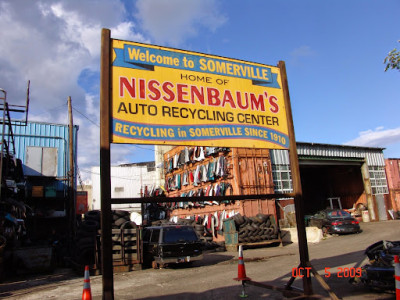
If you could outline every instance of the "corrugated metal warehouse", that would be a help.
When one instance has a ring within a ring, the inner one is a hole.
[[[297,148],[305,209],[305,214],[311,214],[330,205],[329,198],[340,198],[342,207],[348,209],[354,208],[360,203],[367,206],[371,220],[388,220],[387,210],[391,208],[385,196],[388,192],[385,170],[385,162],[382,148],[363,147],[297,142]],[[270,150],[274,178],[275,192],[284,192],[291,191],[291,182],[288,178],[289,168],[289,159],[288,152],[283,150]]]

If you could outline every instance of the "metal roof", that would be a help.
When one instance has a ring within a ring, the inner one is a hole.
[[[353,159],[357,160],[364,159],[369,166],[383,166],[385,165],[383,152],[384,148],[364,147],[341,145],[328,144],[312,143],[296,142],[298,157],[299,155],[299,160],[310,158],[317,159],[325,159],[347,160]],[[290,164],[288,150],[270,150],[272,164],[279,165],[286,165]]]

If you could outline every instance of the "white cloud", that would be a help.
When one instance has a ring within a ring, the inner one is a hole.
[[[166,43],[175,46],[180,45],[184,39],[196,36],[200,27],[214,31],[228,20],[225,15],[218,9],[217,1],[213,0],[195,0],[191,1],[183,0],[171,0],[167,1],[161,0],[138,0],[136,4],[137,12],[136,16],[141,22],[143,29],[153,37],[156,43],[161,44]]]
[[[99,113],[99,108],[97,104],[96,106],[96,96],[91,94],[86,94],[85,100],[86,106],[86,112],[88,116],[92,122],[96,124],[93,125],[100,124]]]
[[[99,121],[99,107],[98,80],[101,32],[101,28],[109,28],[113,38],[127,39],[142,42],[148,42],[141,33],[135,31],[135,25],[132,20],[128,20],[124,6],[120,1],[110,0],[97,0],[95,5],[91,2],[76,0],[40,1],[0,0],[0,87],[7,91],[7,101],[13,104],[21,104],[25,101],[27,80],[31,81],[30,96],[29,121],[33,121],[68,124],[67,107],[67,98],[71,95],[73,107],[78,111],[73,111],[75,124],[79,125],[78,138],[78,167],[88,169],[93,165],[99,165],[99,129],[97,125]],[[86,82],[93,87],[78,84],[83,70],[90,70],[91,74],[98,74]],[[83,115],[77,114],[79,110]]]
[[[140,31],[131,16],[138,16],[144,28],[158,42],[176,45],[189,37],[195,36],[200,28],[213,31],[227,21],[220,11],[215,0],[206,0],[136,1],[135,11],[127,11],[122,1],[110,0],[85,1],[77,0],[31,1],[19,0],[0,0],[0,87],[7,91],[8,101],[13,104],[25,104],[27,80],[31,80],[30,96],[29,121],[35,121],[64,124],[68,124],[67,99],[71,95],[75,125],[79,125],[78,138],[78,167],[89,171],[91,166],[99,164],[99,72],[101,28],[110,28],[112,38],[148,43],[151,40]],[[143,148],[115,146],[112,152],[112,163],[128,162],[129,157],[143,154]]]
[[[133,23],[129,22],[125,22],[118,24],[119,25],[110,29],[111,30],[112,38],[133,41],[137,42],[150,43],[150,40],[146,38],[140,33],[135,33],[134,31],[135,27]]]
[[[384,127],[380,126],[373,130],[368,130],[360,132],[358,137],[343,144],[347,145],[364,146],[371,147],[379,147],[384,148],[389,145],[400,143],[400,128],[388,129],[385,130]]]

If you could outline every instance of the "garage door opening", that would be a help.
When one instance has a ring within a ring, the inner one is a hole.
[[[365,197],[364,188],[361,170],[361,163],[357,162],[352,163],[346,162],[312,161],[300,162],[300,172],[304,203],[304,214],[313,214],[319,210],[330,207],[330,203],[329,198],[340,198],[341,205],[343,209],[350,209],[359,202],[365,202]],[[337,207],[338,205],[336,199],[331,202]]]

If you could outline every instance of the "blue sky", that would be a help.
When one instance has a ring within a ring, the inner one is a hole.
[[[285,61],[286,65],[297,141],[334,144],[343,144],[386,148],[384,154],[386,158],[400,158],[400,141],[399,102],[400,72],[393,70],[384,72],[383,60],[389,51],[400,46],[400,19],[398,15],[400,4],[399,0],[307,1],[279,1],[149,0],[127,1],[104,0],[92,1],[62,0],[56,1],[0,0],[0,87],[7,90],[9,103],[23,102],[27,80],[31,80],[30,120],[67,124],[67,97],[71,96],[74,109],[74,122],[79,125],[78,164],[84,179],[90,177],[89,167],[99,165],[99,64],[101,28],[109,28],[113,38],[148,43],[234,58],[276,66],[279,60]],[[154,151],[151,146],[112,145],[112,164],[154,160]]]

